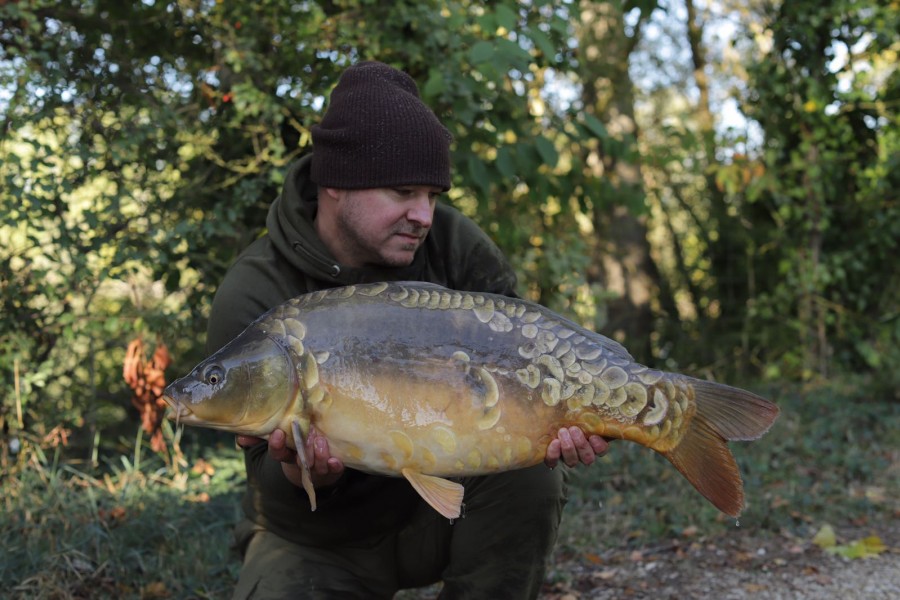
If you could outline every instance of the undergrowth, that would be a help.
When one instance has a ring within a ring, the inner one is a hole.
[[[62,454],[47,456],[40,447],[24,447],[14,463],[6,465],[0,483],[0,590],[11,599],[142,598],[229,598],[240,565],[231,547],[232,526],[240,516],[239,501],[245,475],[239,451],[222,443],[193,444],[176,460],[149,452],[140,441],[126,455],[112,454],[94,468],[62,460]],[[592,467],[570,471],[570,496],[557,549],[557,562],[600,553],[605,549],[647,546],[680,536],[712,536],[740,530],[760,535],[791,533],[808,539],[821,524],[871,526],[900,515],[900,402],[867,396],[862,386],[849,384],[814,388],[782,387],[760,391],[781,406],[782,415],[767,436],[756,442],[731,445],[744,477],[747,506],[739,520],[723,516],[699,495],[665,459],[638,445],[615,441],[609,453]]]
[[[38,450],[25,448],[18,461],[0,481],[0,534],[5,539],[0,557],[0,585],[4,598],[20,599],[169,598],[229,598],[237,570],[236,557],[230,553],[232,526],[239,516],[239,495],[243,480],[243,460],[234,448],[205,448],[204,455],[182,461],[181,469],[153,454],[137,461],[138,454],[117,457],[108,464],[91,469],[49,460]]]

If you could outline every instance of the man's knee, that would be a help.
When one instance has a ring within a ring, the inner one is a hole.
[[[362,600],[393,597],[397,584],[390,579],[390,570],[382,564],[385,553],[375,548],[362,550],[353,548],[334,550],[311,548],[290,542],[270,532],[257,528],[251,532],[245,546],[244,558],[233,600],[271,600],[291,598],[304,598],[314,600]]]

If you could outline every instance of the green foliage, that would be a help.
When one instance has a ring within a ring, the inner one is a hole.
[[[0,236],[11,241],[0,249],[0,285],[2,289],[0,422],[45,433],[60,423],[83,433],[80,446],[95,442],[96,432],[121,419],[130,395],[120,376],[125,346],[133,337],[160,338],[171,347],[174,372],[182,372],[200,357],[206,315],[216,285],[237,253],[263,230],[267,206],[279,191],[286,165],[310,147],[309,127],[319,119],[326,97],[343,69],[356,60],[377,59],[405,68],[419,81],[424,97],[455,134],[455,202],[484,223],[514,260],[551,273],[534,293],[551,297],[561,281],[579,278],[580,263],[567,259],[549,263],[541,252],[519,260],[531,247],[531,231],[560,226],[542,208],[547,197],[565,205],[582,181],[576,166],[559,165],[564,148],[591,134],[570,116],[549,112],[540,97],[545,68],[565,69],[572,56],[567,41],[569,13],[552,3],[404,2],[127,2],[67,0],[62,2],[6,3],[0,6],[3,50],[0,54],[0,89],[5,90],[0,199]]]
[[[897,100],[898,83],[892,35],[900,24],[896,10],[850,2],[827,3],[786,2],[771,16],[772,50],[750,66],[752,93],[746,110],[765,130],[764,174],[747,186],[745,208],[757,225],[753,231],[755,286],[759,291],[752,303],[750,319],[769,355],[783,365],[777,374],[810,378],[813,374],[828,375],[832,359],[850,370],[876,370],[896,389],[896,366],[900,364],[897,295],[900,283],[894,263],[900,240],[900,204],[897,197],[900,118],[888,107]],[[860,62],[871,63],[872,69],[858,69]],[[836,55],[840,49],[850,54],[843,60]]]

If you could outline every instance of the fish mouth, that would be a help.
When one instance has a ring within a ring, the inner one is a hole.
[[[161,398],[169,405],[169,410],[167,413],[167,419],[174,421],[178,424],[181,420],[190,418],[193,412],[189,407],[182,403],[180,403],[170,396],[165,395]]]

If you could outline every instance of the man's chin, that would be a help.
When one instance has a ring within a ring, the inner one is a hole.
[[[411,250],[403,250],[385,255],[382,255],[383,266],[398,268],[407,267],[411,265],[415,257],[415,249]]]

